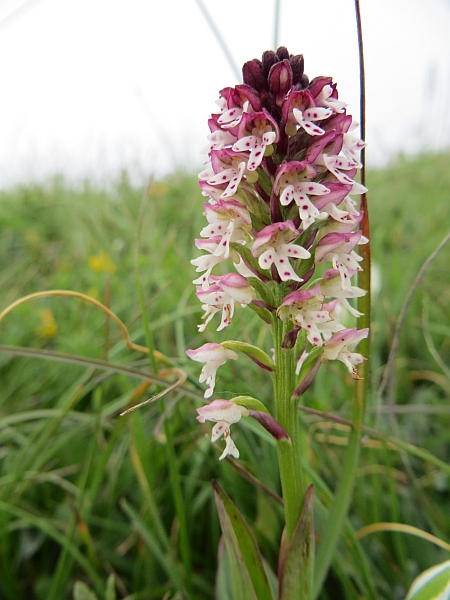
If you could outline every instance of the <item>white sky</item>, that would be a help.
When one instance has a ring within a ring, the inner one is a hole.
[[[178,165],[196,168],[202,160],[199,150],[206,145],[207,119],[221,88],[239,83],[194,0],[0,0],[0,188],[18,181],[44,178],[58,171],[74,179],[87,175],[102,179],[126,166],[139,175],[161,174]],[[379,164],[400,150],[412,153],[420,149],[450,145],[450,2],[446,0],[361,0],[366,61],[368,164]],[[357,117],[359,104],[357,46],[353,0],[281,0],[279,41],[292,53],[304,53],[306,73],[311,77],[330,74],[338,84],[340,97],[350,104],[350,112]],[[238,67],[273,46],[274,0],[203,0],[229,47]]]

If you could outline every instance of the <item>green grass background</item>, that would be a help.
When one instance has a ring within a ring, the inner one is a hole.
[[[76,580],[84,581],[98,598],[105,598],[106,579],[113,574],[117,599],[213,598],[220,532],[210,481],[216,477],[251,524],[266,560],[275,572],[282,522],[282,508],[243,478],[226,462],[217,462],[218,450],[206,437],[209,427],[202,428],[195,420],[195,409],[203,399],[191,382],[192,394],[175,393],[124,418],[119,411],[156,393],[156,386],[143,387],[142,380],[124,372],[112,373],[91,367],[2,352],[0,361],[0,600],[56,600],[71,598]],[[151,185],[144,213],[140,212],[145,191],[132,185],[125,171],[105,188],[86,181],[74,186],[59,176],[44,184],[21,186],[0,193],[0,311],[24,295],[49,289],[70,289],[86,293],[109,305],[128,328],[133,342],[146,345],[135,270],[139,270],[154,347],[168,357],[171,366],[185,369],[195,383],[201,366],[185,358],[185,350],[207,342],[239,338],[270,350],[269,333],[250,310],[238,310],[230,330],[218,334],[212,326],[202,335],[196,331],[202,312],[191,281],[195,276],[190,260],[199,254],[192,243],[204,224],[202,199],[195,176],[179,172]],[[391,167],[367,173],[374,267],[372,389],[367,424],[425,449],[448,464],[450,457],[450,299],[449,248],[445,248],[431,265],[410,306],[401,334],[394,372],[380,404],[376,392],[389,351],[398,314],[419,269],[450,228],[450,155],[442,154],[399,160]],[[428,461],[400,453],[379,441],[364,447],[349,519],[354,529],[382,520],[411,524],[450,542],[449,475]],[[99,359],[138,369],[150,369],[148,357],[127,348],[117,326],[98,309],[76,298],[43,298],[20,305],[0,322],[0,343]],[[379,599],[402,600],[415,575],[448,557],[448,552],[424,540],[398,533],[378,533],[361,540],[366,560],[344,538],[321,596],[322,600],[369,598],[363,572],[365,567]],[[315,417],[301,416],[308,438],[308,457],[323,486],[316,485],[318,545],[326,509],[331,503],[323,487],[336,488],[347,434]],[[241,451],[240,465],[279,494],[276,449],[259,428],[236,425],[234,439]],[[323,365],[304,402],[312,408],[349,417],[353,384],[342,364]],[[271,378],[244,357],[219,371],[216,395],[250,394],[271,405]],[[106,252],[115,267],[93,268],[92,259]],[[187,538],[183,541],[183,524],[177,515],[177,502],[182,502]],[[222,600],[227,597],[223,585],[218,592]]]

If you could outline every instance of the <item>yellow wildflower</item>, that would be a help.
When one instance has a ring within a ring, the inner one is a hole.
[[[57,332],[57,327],[52,310],[50,309],[43,309],[40,313],[42,325],[36,330],[37,334],[41,336],[46,338],[50,338],[55,336]]]
[[[108,253],[101,251],[96,255],[89,257],[89,265],[91,269],[97,272],[115,273],[116,269],[116,265],[112,261]]]

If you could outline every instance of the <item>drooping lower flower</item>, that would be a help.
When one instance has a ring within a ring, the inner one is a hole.
[[[207,343],[196,349],[186,351],[187,356],[193,360],[198,362],[205,363],[202,369],[199,379],[200,383],[206,382],[207,386],[204,396],[205,398],[209,398],[213,393],[215,385],[216,374],[219,367],[223,365],[228,360],[237,360],[238,356],[237,353],[229,349],[225,348],[220,344],[214,343]]]
[[[210,421],[215,423],[212,432],[211,442],[216,442],[222,435],[226,442],[226,446],[219,460],[223,459],[228,455],[239,458],[239,452],[230,435],[230,425],[239,422],[242,416],[248,416],[248,410],[244,407],[227,400],[221,399],[216,399],[207,405],[196,409],[198,413],[197,420],[201,423],[205,423],[205,421]]]
[[[368,336],[369,328],[358,330],[355,328],[350,328],[338,332],[331,337],[323,346],[324,350],[322,357],[322,363],[331,360],[339,360],[345,364],[352,378],[359,379],[356,370],[356,365],[363,363],[366,359],[360,354],[351,351],[360,341]]]

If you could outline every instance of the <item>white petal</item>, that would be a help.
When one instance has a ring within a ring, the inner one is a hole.
[[[224,459],[227,455],[231,455],[237,459],[240,455],[239,450],[238,450],[230,436],[229,436],[225,438],[226,442],[226,446],[224,451],[220,457],[219,456],[219,460],[220,460]]]
[[[330,109],[318,107],[314,107],[303,111],[303,119],[313,121],[325,119],[330,117],[334,112]]]

